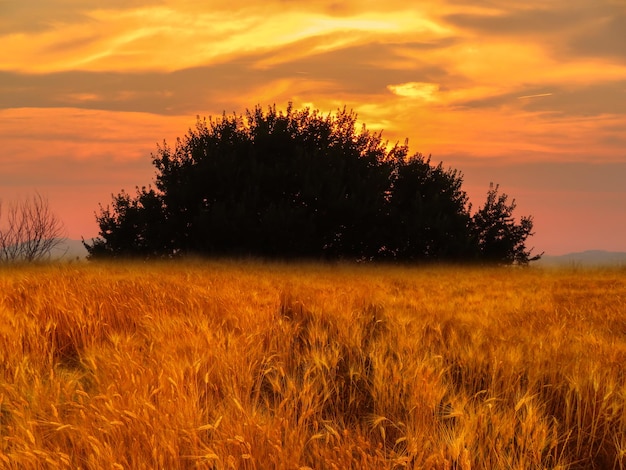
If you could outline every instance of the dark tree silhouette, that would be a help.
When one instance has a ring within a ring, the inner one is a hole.
[[[289,107],[284,115],[271,108],[266,114],[258,107],[244,118],[223,116],[220,121],[200,122],[174,150],[164,146],[154,160],[157,170],[156,186],[163,195],[166,216],[173,229],[174,246],[186,252],[233,254],[249,253],[267,256],[318,256],[323,253],[332,256],[367,256],[372,249],[365,236],[380,215],[391,168],[385,161],[395,159],[400,149],[387,150],[379,135],[364,131],[358,134],[355,130],[356,115],[344,110],[333,116],[322,116],[316,111],[306,110],[295,112]]]
[[[395,258],[404,259],[415,259],[426,258],[434,260],[442,259],[457,260],[465,259],[472,254],[471,240],[468,234],[470,218],[467,194],[461,189],[462,177],[458,171],[451,169],[445,170],[440,162],[437,166],[431,165],[430,156],[427,160],[419,153],[408,159],[396,161],[390,192],[387,226],[389,232],[387,236]]]
[[[526,239],[532,235],[533,223],[532,216],[522,216],[517,224],[512,215],[516,206],[515,199],[508,203],[508,194],[498,194],[499,186],[491,183],[484,206],[477,211],[472,220],[472,230],[477,241],[480,259],[489,262],[508,264],[516,263],[525,265],[540,258],[542,254],[531,256],[532,249],[527,251],[525,244]]]
[[[200,120],[173,148],[164,143],[153,157],[156,173],[154,188],[138,188],[134,197],[123,191],[113,198],[112,206],[102,207],[96,216],[101,235],[90,244],[84,242],[91,258],[137,256],[145,258],[193,254],[227,256],[249,255],[286,258],[322,258],[424,260],[470,259],[480,255],[465,192],[461,189],[462,175],[455,170],[446,170],[418,154],[408,157],[408,144],[391,146],[364,126],[358,132],[355,113],[344,109],[328,116],[309,109],[278,111],[274,105],[265,112],[259,106],[242,116],[224,114],[220,119]]]
[[[113,208],[100,206],[100,214],[97,219],[100,227],[100,234],[102,238],[97,238],[89,246],[83,239],[83,244],[87,247],[90,257],[96,258],[113,257],[129,257],[151,258],[162,257],[171,247],[163,233],[163,207],[162,198],[152,189],[138,189],[135,199],[124,191],[113,198]]]

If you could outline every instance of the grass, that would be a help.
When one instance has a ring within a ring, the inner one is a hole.
[[[77,264],[6,268],[0,271],[0,469],[188,468],[235,469],[539,469],[626,469],[626,269],[521,269],[367,266],[193,261],[167,264]]]

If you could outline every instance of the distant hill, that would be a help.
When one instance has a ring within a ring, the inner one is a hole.
[[[556,256],[545,255],[535,264],[541,266],[606,266],[626,266],[626,252],[615,252],[600,250],[588,250],[583,252],[569,253],[564,255]]]
[[[54,249],[52,253],[52,259],[69,260],[73,260],[78,259],[82,260],[86,259],[87,251],[83,245],[81,240],[66,239]]]

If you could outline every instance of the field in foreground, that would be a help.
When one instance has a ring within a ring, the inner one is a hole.
[[[1,269],[0,274],[0,468],[110,468],[319,469],[404,468],[435,469],[626,468],[626,269],[592,270],[421,268],[209,262],[189,262],[185,264],[94,264]]]

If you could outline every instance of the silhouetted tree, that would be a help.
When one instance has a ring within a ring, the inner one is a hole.
[[[357,132],[356,114],[345,109],[326,116],[310,109],[294,110],[290,105],[284,113],[271,106],[265,113],[259,106],[243,115],[223,115],[220,119],[200,120],[173,148],[164,143],[153,157],[156,173],[153,189],[141,188],[133,198],[123,191],[113,198],[113,206],[101,207],[96,217],[100,230],[100,237],[85,245],[91,257],[169,257],[181,254],[236,255],[254,255],[285,258],[296,257],[367,259],[467,259],[479,253],[460,173],[435,166],[418,154],[408,157],[408,144],[391,146],[364,126]]]
[[[533,223],[532,216],[523,216],[517,224],[512,214],[516,206],[515,199],[508,203],[508,196],[504,193],[498,194],[499,186],[491,183],[484,206],[478,210],[472,219],[472,229],[478,244],[478,254],[480,259],[485,261],[506,264],[516,263],[524,265],[539,259],[541,255],[531,256],[532,249],[527,251],[525,244],[526,239],[532,235]]]
[[[165,215],[173,230],[174,245],[184,252],[235,254],[249,253],[270,256],[319,256],[323,253],[332,256],[366,256],[371,248],[366,239],[367,233],[380,215],[391,167],[384,162],[394,157],[380,137],[365,130],[357,134],[355,130],[356,114],[344,110],[333,116],[321,116],[316,110],[293,111],[290,106],[284,114],[271,107],[266,114],[258,107],[244,117],[224,115],[219,121],[199,121],[195,129],[173,149],[163,146],[153,161],[157,169],[156,186],[163,195]]]
[[[8,205],[7,210],[3,214],[1,201],[0,204],[0,263],[13,262],[35,262],[50,258],[53,250],[64,242],[64,225],[51,210],[47,199],[37,193],[33,197],[16,201]]]
[[[404,259],[465,259],[472,253],[471,239],[468,235],[470,218],[467,194],[461,189],[462,176],[458,171],[451,169],[445,170],[440,162],[437,166],[431,165],[430,156],[427,160],[419,153],[410,158],[396,161],[389,197],[389,214],[387,224],[388,230],[387,243],[395,258]]]
[[[168,240],[165,234],[167,230],[164,224],[162,198],[152,189],[144,188],[136,190],[137,194],[133,199],[125,190],[113,198],[112,208],[100,206],[100,214],[97,218],[100,229],[100,238],[95,239],[90,246],[83,239],[83,243],[87,248],[90,256],[96,258],[113,257],[111,258],[126,257],[153,258],[165,256],[172,253],[172,242]]]

